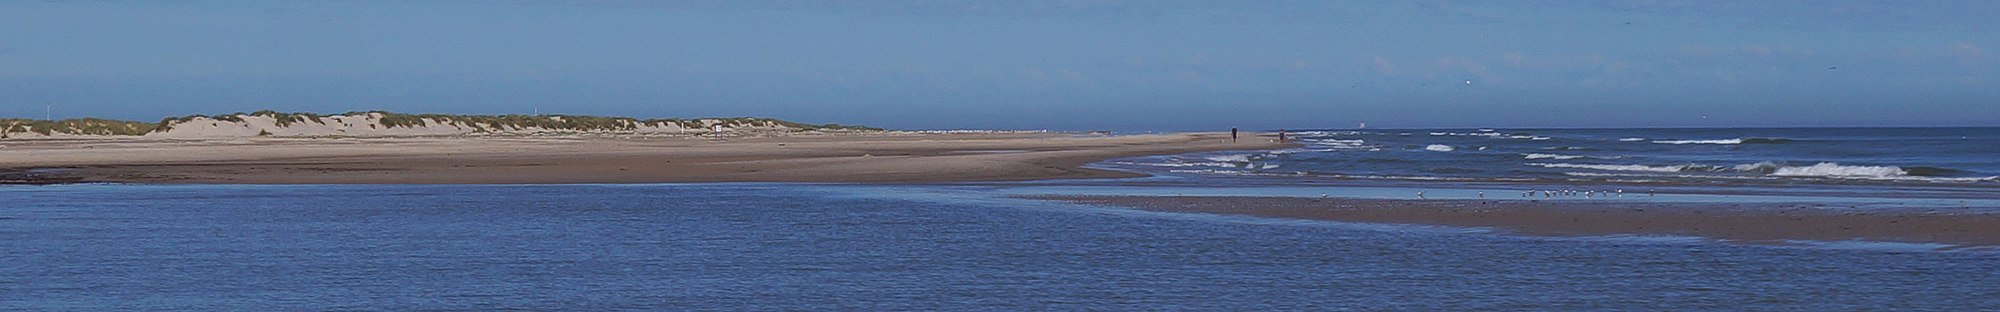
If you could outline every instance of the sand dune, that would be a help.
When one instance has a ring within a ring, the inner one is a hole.
[[[833,124],[817,125],[762,118],[639,119],[635,118],[567,115],[477,115],[403,114],[387,112],[357,112],[335,115],[261,111],[213,116],[196,115],[163,119],[158,123],[87,118],[52,121],[16,119],[0,119],[0,139],[117,139],[135,137],[166,139],[197,139],[271,137],[395,137],[473,135],[599,134],[672,134],[825,132],[876,132],[881,129]]]

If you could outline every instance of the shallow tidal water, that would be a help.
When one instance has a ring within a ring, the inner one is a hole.
[[[645,185],[499,185],[221,186],[76,185],[0,188],[0,310],[668,310],[701,309],[762,310],[1114,309],[1293,310],[1560,310],[1593,309],[1657,310],[1973,310],[2000,306],[2000,254],[1865,248],[1814,248],[1731,245],[1694,239],[1569,239],[1515,237],[1468,229],[1367,225],[1148,212],[994,197],[995,186],[865,186],[798,184],[653,184]]]

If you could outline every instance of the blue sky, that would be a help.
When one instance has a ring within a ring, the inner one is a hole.
[[[500,1],[28,1],[0,3],[0,116],[39,118],[50,104],[59,118],[89,116],[147,120],[176,115],[268,109],[333,113],[357,110],[485,114],[548,113],[655,117],[756,116],[905,128],[981,128],[1177,130],[1351,127],[1365,121],[1372,127],[2000,126],[2000,18],[2000,2],[1982,1],[574,1]]]

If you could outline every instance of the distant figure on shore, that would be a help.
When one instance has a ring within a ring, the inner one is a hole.
[[[1231,132],[1231,142],[1236,142],[1238,139],[1238,130],[1236,127],[1232,127]]]
[[[1278,142],[1280,143],[1284,143],[1287,139],[1287,135],[1286,130],[1282,129],[1281,129],[1279,130],[1278,131]]]

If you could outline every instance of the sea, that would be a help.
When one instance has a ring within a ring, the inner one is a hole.
[[[1249,176],[1269,178],[1243,180],[1239,183],[1381,185],[1501,189],[1500,196],[1563,190],[1628,194],[1647,192],[1765,194],[1903,198],[1912,197],[2000,199],[2000,128],[1756,128],[1708,129],[1363,129],[1287,131],[1287,139],[1301,147],[1275,150],[1222,152],[1120,159],[1104,165],[1111,168],[1165,174],[1220,177]]]
[[[1572,200],[1757,202],[1846,201],[1864,209],[1945,209],[1949,206],[1991,207],[1997,131],[1979,129],[1539,130],[1494,129],[1296,131],[1302,147],[1119,159],[1095,166],[1157,173],[1153,178],[908,185],[785,183],[499,185],[92,185],[0,186],[0,311],[318,311],[1005,310],[1989,310],[2000,303],[2000,251],[1929,244],[1852,241],[1750,245],[1679,236],[1524,237],[1491,229],[1295,220],[1146,211],[1019,198],[1039,194],[1333,196],[1398,199],[1426,189],[1435,197],[1500,196],[1504,191],[1559,188],[1625,191],[1624,196]],[[1858,190],[1912,191],[1915,196],[1853,195]]]

